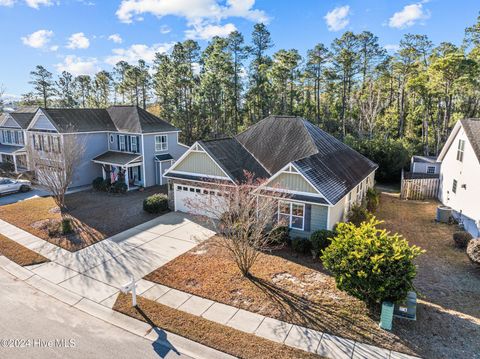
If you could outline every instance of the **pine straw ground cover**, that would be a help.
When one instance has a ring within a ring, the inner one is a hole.
[[[44,240],[70,251],[76,251],[109,237],[157,217],[159,215],[146,213],[143,209],[143,199],[155,193],[166,193],[166,187],[151,187],[142,192],[138,191],[133,191],[126,194],[113,194],[89,190],[70,194],[66,196],[66,204],[68,208],[68,215],[72,218],[74,233],[69,235],[58,234],[50,238],[47,227],[50,223],[60,223],[61,215],[52,198],[50,197],[30,199],[1,207],[0,218]]]
[[[0,234],[0,255],[2,255],[22,266],[26,266],[48,262],[50,261],[41,255],[35,252]]]
[[[456,249],[451,238],[456,227],[434,223],[436,202],[400,201],[398,197],[383,194],[377,218],[385,221],[384,228],[403,234],[410,242],[424,248],[427,252],[418,258],[418,275],[415,283],[419,292],[419,304],[417,308],[417,321],[395,319],[392,333],[378,328],[379,311],[370,312],[361,301],[355,299],[336,289],[334,280],[323,268],[319,260],[314,260],[307,256],[299,256],[287,248],[271,254],[262,254],[252,270],[254,281],[243,278],[228,256],[226,252],[207,241],[146,276],[146,279],[207,298],[289,322],[344,337],[398,351],[430,358],[480,358],[480,306],[480,271],[470,263],[464,251]]]
[[[113,309],[137,319],[141,320],[155,326],[187,338],[210,347],[240,358],[251,359],[263,358],[267,359],[290,358],[295,358],[310,359],[319,358],[319,356],[267,340],[205,319],[191,314],[174,309],[153,301],[140,297],[137,298],[137,308],[131,307],[131,295],[120,294],[117,299]]]

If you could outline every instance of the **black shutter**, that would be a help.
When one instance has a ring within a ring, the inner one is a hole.
[[[120,150],[120,139],[119,141],[120,136],[118,134],[117,137],[117,150]]]
[[[304,222],[305,220],[304,227],[304,231],[306,232],[310,232],[311,230],[311,204],[305,204],[305,215]]]
[[[127,143],[127,148],[128,146],[127,151],[127,152],[131,152],[131,138],[132,137],[128,136],[128,141],[126,141]]]

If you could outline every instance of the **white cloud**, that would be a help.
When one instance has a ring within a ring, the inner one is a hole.
[[[122,43],[123,40],[122,39],[120,35],[118,34],[113,34],[109,36],[108,39],[109,40],[113,41],[114,43],[118,44]]]
[[[59,47],[58,45],[52,45],[51,47],[50,45],[50,49],[49,47],[50,51],[56,52],[54,51],[56,51],[60,48]]]
[[[193,25],[193,28],[185,31],[186,38],[191,39],[195,39],[206,40],[210,39],[215,36],[226,37],[232,32],[236,30],[235,24],[230,23],[223,25],[213,25],[209,24],[205,25],[202,24],[198,25]]]
[[[90,46],[90,42],[83,32],[78,32],[80,33],[76,33],[72,34],[69,38],[69,41],[67,45],[67,48],[72,49],[86,49]]]
[[[75,76],[82,75],[92,75],[100,71],[100,67],[98,65],[98,60],[95,58],[81,58],[74,55],[69,55],[65,57],[63,62],[55,65],[56,70],[60,73],[63,71],[67,71],[71,73],[71,74]]]
[[[105,62],[110,65],[114,65],[120,61],[126,61],[131,64],[135,64],[138,60],[143,59],[148,63],[152,63],[155,57],[155,53],[165,53],[173,47],[173,43],[164,43],[160,44],[155,44],[151,46],[148,46],[144,44],[136,44],[132,45],[128,48],[118,48],[112,50],[112,55],[106,58]]]
[[[0,0],[0,6],[4,6],[9,7],[13,6],[15,2],[15,0]]]
[[[22,42],[26,45],[35,48],[43,48],[50,40],[53,35],[53,31],[49,30],[42,29],[32,33],[26,36],[21,38]]]
[[[324,17],[329,31],[337,31],[341,30],[346,27],[349,23],[348,17],[350,14],[350,6],[346,5],[346,6],[337,7],[327,13]]]
[[[388,25],[393,28],[397,28],[401,29],[412,26],[418,21],[428,19],[430,16],[430,12],[424,9],[422,3],[417,3],[415,4],[406,5],[401,11],[394,13],[392,17],[389,20]]]
[[[165,34],[169,33],[171,32],[171,28],[167,25],[162,25],[160,28],[160,33]]]
[[[51,0],[25,0],[26,4],[30,7],[37,9],[39,9],[40,5],[49,6],[53,5],[53,1]]]

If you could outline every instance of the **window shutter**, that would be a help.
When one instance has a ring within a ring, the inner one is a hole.
[[[139,137],[137,136],[135,136],[136,146],[137,150],[135,151],[138,153],[140,153],[139,142]]]
[[[306,232],[310,232],[311,230],[311,204],[305,204],[305,216],[304,231]]]
[[[118,136],[117,134],[117,150],[120,150],[120,139],[119,141],[120,137],[119,134]]]

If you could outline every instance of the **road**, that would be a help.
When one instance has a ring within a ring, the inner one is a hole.
[[[80,359],[99,358],[129,359],[134,358],[151,359],[149,358],[186,359],[191,358],[102,321],[56,300],[18,280],[0,268],[0,358],[5,359],[38,358],[76,358]],[[75,342],[70,347],[40,348],[40,339],[44,346],[47,341],[56,339],[63,340],[68,344]],[[22,345],[26,342],[9,342],[8,340],[31,340],[35,347],[23,348],[5,348],[6,343],[10,345]]]

